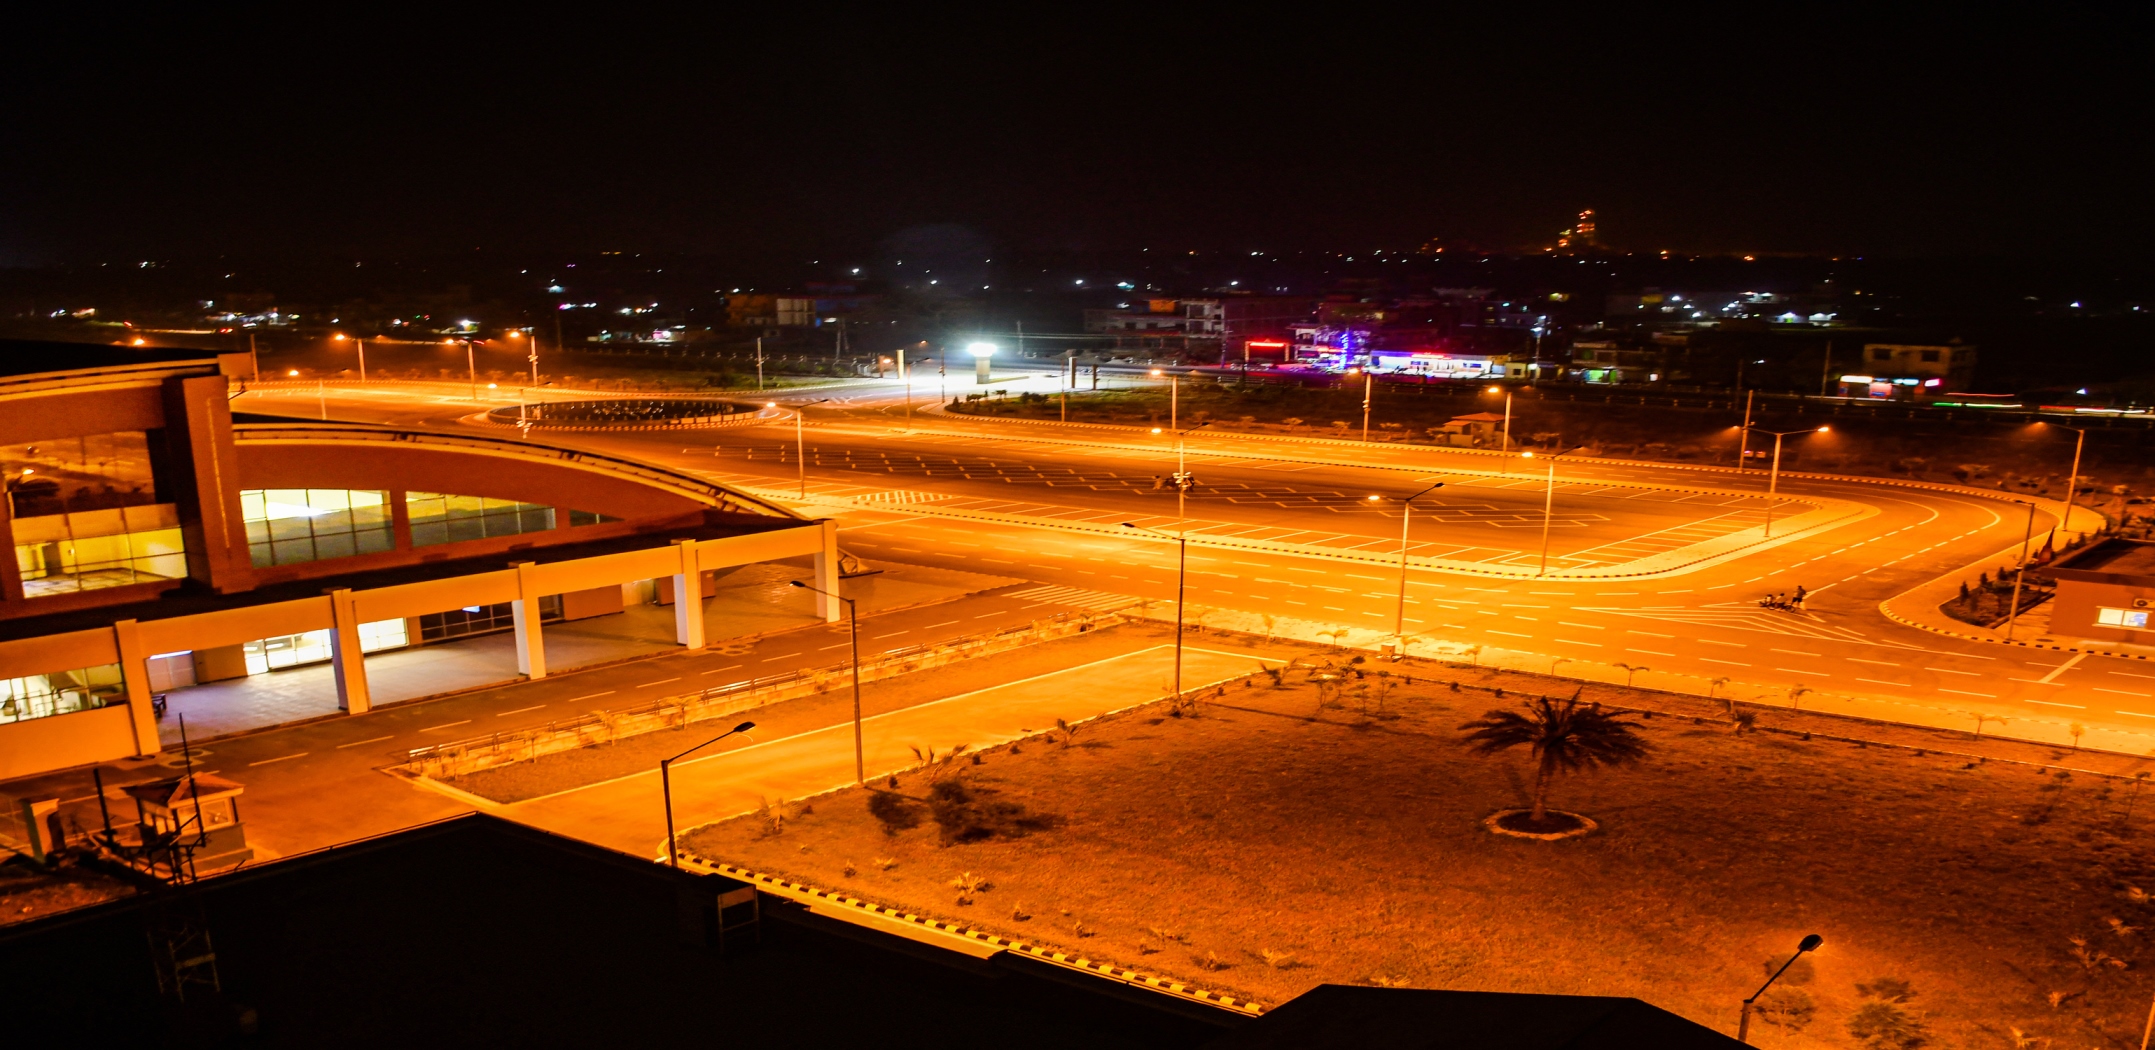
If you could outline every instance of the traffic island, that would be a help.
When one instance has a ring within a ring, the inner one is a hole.
[[[1459,727],[1493,709],[1518,709],[1530,679],[1407,663],[1408,676],[1262,672],[1177,707],[1164,702],[929,762],[871,785],[780,802],[684,834],[686,854],[911,916],[1245,1000],[1279,1004],[1324,983],[1635,996],[1730,1032],[1738,1003],[1804,932],[1823,932],[1830,946],[1784,1000],[1762,1045],[1838,1040],[1854,1017],[1877,1013],[1879,978],[1905,983],[1938,1043],[1970,1046],[2007,1027],[2057,1040],[2118,1041],[2137,1035],[2150,983],[2139,967],[2086,966],[2080,953],[2155,964],[2133,931],[2155,922],[2150,802],[2132,781],[1948,753],[1967,736],[1933,731],[1918,747],[1759,730],[1674,710],[1681,698],[1613,688],[1590,690],[1633,711],[1648,752],[1641,765],[1557,778],[1550,802],[1599,826],[1554,848],[1505,840],[1484,824],[1493,811],[1525,808],[1535,777],[1528,753],[1474,754]]]
[[[1533,819],[1531,810],[1505,808],[1484,819],[1483,826],[1493,833],[1502,836],[1540,841],[1558,841],[1590,834],[1600,826],[1592,819],[1580,814],[1551,810],[1540,820]]]

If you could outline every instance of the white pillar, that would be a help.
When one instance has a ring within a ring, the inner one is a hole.
[[[678,643],[690,650],[705,648],[704,606],[701,591],[701,574],[695,540],[676,540],[675,544],[680,554],[682,571],[673,577],[675,615]]]
[[[354,715],[365,713],[371,709],[371,697],[364,669],[357,611],[351,590],[339,588],[329,592],[332,618],[331,641],[332,665],[340,709]]]
[[[822,528],[822,536],[818,551],[813,557],[815,585],[821,593],[815,595],[817,617],[827,622],[837,622],[842,616],[842,603],[833,596],[841,593],[837,522],[832,519],[822,519],[816,523]]]
[[[117,620],[113,625],[114,638],[135,740],[136,755],[154,755],[162,750],[149,686],[146,659],[150,655],[143,650],[137,620]]]
[[[526,562],[515,564],[519,579],[519,596],[512,606],[514,633],[518,672],[530,679],[544,678],[547,672],[541,624],[540,594],[536,593],[536,586],[530,578],[534,563]]]

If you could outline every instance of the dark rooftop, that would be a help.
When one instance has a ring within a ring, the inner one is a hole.
[[[213,363],[221,350],[164,347],[140,347],[121,345],[0,339],[0,376],[21,376],[72,370],[169,363],[202,362]]]
[[[2155,543],[2110,537],[2058,563],[2057,568],[2123,575],[2155,577]]]

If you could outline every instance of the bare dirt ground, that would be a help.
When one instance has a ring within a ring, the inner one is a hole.
[[[38,868],[23,858],[13,858],[0,865],[0,926],[27,921],[133,894],[135,887],[120,877],[70,863],[50,870]]]
[[[828,693],[786,701],[723,718],[704,721],[445,780],[459,789],[502,803],[515,802],[657,768],[659,762],[742,721],[756,722],[755,739],[776,739],[849,720],[853,712],[851,687],[842,685]],[[1134,623],[1025,647],[943,667],[862,685],[862,715],[871,716],[1115,656],[1172,640],[1172,628],[1148,623]]]
[[[1757,713],[1765,732],[1734,734],[1710,702],[1609,688],[1588,694],[1661,713],[1641,722],[1655,751],[1642,767],[1560,781],[1551,805],[1596,817],[1599,833],[1553,844],[1495,837],[1479,821],[1522,802],[1531,775],[1525,756],[1485,758],[1461,746],[1458,724],[1544,685],[1530,677],[1405,664],[1416,679],[1380,700],[1381,685],[1327,708],[1298,673],[1277,689],[1262,678],[1180,718],[1158,704],[940,770],[941,790],[914,772],[870,815],[870,793],[852,790],[789,807],[780,829],[759,814],[699,829],[684,839],[689,851],[1049,946],[1277,1004],[1324,981],[1637,996],[1728,1032],[1768,965],[1810,931],[1825,935],[1825,948],[1785,976],[1772,1019],[1752,1026],[1756,1045],[1887,1045],[2015,1046],[2015,1030],[2061,1047],[2132,1045],[2155,985],[2151,853],[2155,800],[2136,799],[2137,783],[2088,772],[2134,773],[2148,762],[1779,711]],[[1865,1044],[1849,1032],[1858,1016],[1884,1021],[1887,1041]],[[939,789],[949,829],[927,804]]]

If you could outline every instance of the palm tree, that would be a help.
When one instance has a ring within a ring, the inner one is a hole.
[[[1616,767],[1638,763],[1647,753],[1650,746],[1639,736],[1635,725],[1600,709],[1598,704],[1580,705],[1577,694],[1560,702],[1545,696],[1524,705],[1525,712],[1497,709],[1462,725],[1469,748],[1488,755],[1523,745],[1529,747],[1538,764],[1530,820],[1537,823],[1546,820],[1546,793],[1555,774],[1597,767]]]

